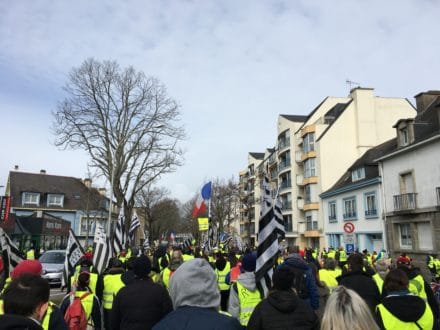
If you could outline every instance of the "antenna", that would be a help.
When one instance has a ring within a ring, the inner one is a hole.
[[[360,87],[360,84],[356,82],[352,81],[348,79],[346,79],[346,84],[350,85],[349,86],[350,92],[353,88],[354,87]]]

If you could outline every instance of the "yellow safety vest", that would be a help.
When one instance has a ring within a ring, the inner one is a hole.
[[[409,280],[409,288],[408,288],[410,292],[418,296],[426,301],[427,299],[427,295],[425,289],[424,280],[422,276],[420,275],[418,275],[412,279]]]
[[[225,283],[226,276],[230,271],[230,264],[231,263],[227,262],[224,269],[221,271],[217,269],[215,270],[217,278],[218,285],[220,290],[223,291],[229,290],[230,289],[230,285]]]
[[[26,255],[26,259],[29,260],[35,260],[35,253],[34,249],[29,249],[31,250],[27,251]]]
[[[48,330],[49,328],[50,318],[53,311],[53,308],[57,306],[53,303],[49,301],[48,307],[42,321],[41,326],[42,326],[44,330]]]
[[[183,254],[182,257],[184,262],[190,260],[194,259],[194,256],[186,254]]]
[[[166,268],[168,267],[163,267],[161,266],[162,258],[165,258],[169,263],[169,258],[167,254],[163,255],[165,256],[159,258],[158,261],[160,271],[161,271],[165,268]]]
[[[96,292],[96,287],[98,279],[98,274],[92,273],[90,273],[89,283],[89,287],[93,294],[94,293]],[[80,274],[75,272],[75,275],[71,276],[71,286],[72,286],[76,283],[77,279],[77,276]]]
[[[236,283],[237,287],[239,302],[240,308],[239,321],[242,326],[247,326],[252,313],[257,305],[261,300],[261,296],[259,290],[251,291],[247,289],[237,281]]]
[[[336,277],[339,276],[337,270],[321,269],[319,271],[319,275],[320,281],[324,282],[329,288],[331,292],[335,287],[339,286],[338,285],[338,281],[337,283]]]
[[[345,250],[340,250],[339,253],[339,261],[342,262],[346,262],[347,260],[347,255]]]
[[[436,270],[436,276],[439,277],[440,277],[440,261],[439,259],[436,259],[435,258],[434,263]]]
[[[114,298],[121,288],[125,286],[124,282],[122,281],[121,276],[123,274],[108,274],[104,276],[103,280],[104,284],[103,295],[103,308],[106,309],[110,310],[112,307]]]
[[[427,329],[432,329],[434,321],[433,314],[428,304],[426,304],[425,312],[420,319],[415,322],[404,322],[397,318],[392,313],[387,310],[383,304],[379,304],[377,307],[380,313],[385,330],[386,329],[412,330]]]
[[[91,319],[91,315],[93,306],[94,298],[95,295],[92,293],[90,294],[82,299],[81,298],[81,303],[83,307],[86,314],[86,316],[89,325],[93,325],[93,321]],[[76,291],[75,293],[75,297],[79,297],[79,298],[84,295],[88,291]]]
[[[379,290],[380,294],[382,294],[383,284],[384,282],[380,275],[377,273],[375,273],[372,277],[376,284]]]
[[[165,268],[162,272],[162,281],[166,289],[167,288],[168,290],[169,286],[169,283],[171,275],[171,270],[169,268]]]
[[[427,267],[431,269],[435,269],[435,260],[430,254],[428,257],[429,259],[429,263],[428,261]]]
[[[332,250],[327,253],[327,257],[330,258],[335,259],[336,252],[333,250]]]

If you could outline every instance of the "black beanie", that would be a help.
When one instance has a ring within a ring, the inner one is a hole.
[[[278,267],[274,270],[273,277],[272,276],[273,287],[278,290],[285,291],[286,291],[292,288],[295,275],[295,273],[287,266],[282,265]]]
[[[135,275],[139,278],[146,278],[150,272],[151,270],[151,263],[148,257],[144,255],[142,255],[134,260],[133,265],[133,271]]]

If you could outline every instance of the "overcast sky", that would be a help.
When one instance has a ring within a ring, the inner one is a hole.
[[[192,197],[206,179],[235,177],[247,164],[247,153],[263,151],[275,144],[277,114],[307,114],[326,96],[347,96],[349,89],[346,79],[374,88],[376,95],[408,97],[413,103],[413,96],[421,91],[440,88],[440,45],[438,41],[440,2],[419,0],[409,1],[310,1],[220,1],[165,1],[4,1],[0,1],[0,185],[5,185],[9,171],[17,164],[22,171],[35,172],[46,168],[47,173],[85,178],[88,158],[84,152],[59,150],[53,145],[54,138],[49,129],[57,102],[63,99],[62,87],[71,68],[78,66],[88,57],[117,60],[122,66],[131,65],[149,75],[156,76],[168,89],[168,93],[181,104],[182,118],[189,137],[182,146],[186,149],[185,164],[176,173],[163,177],[159,184],[168,187],[174,196],[184,201]]]

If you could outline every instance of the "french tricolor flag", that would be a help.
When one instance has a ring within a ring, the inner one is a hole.
[[[195,205],[193,209],[192,216],[195,219],[198,215],[202,215],[206,213],[206,208],[207,210],[206,204],[205,202],[211,198],[212,187],[212,183],[208,182],[203,186],[201,190],[201,194],[199,195]]]

